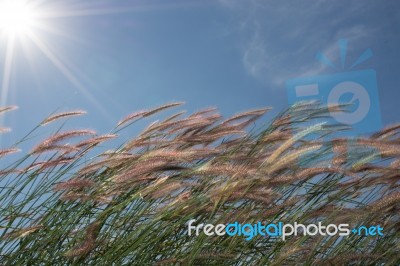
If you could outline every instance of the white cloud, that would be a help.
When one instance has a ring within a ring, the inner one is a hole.
[[[339,59],[339,53],[337,41],[343,37],[349,40],[349,48],[360,46],[366,38],[371,38],[375,28],[351,22],[358,12],[365,11],[365,7],[358,5],[349,6],[344,3],[339,4],[326,1],[320,1],[315,5],[311,5],[297,1],[281,3],[273,1],[267,1],[255,0],[251,1],[229,0],[219,0],[221,4],[237,16],[239,28],[236,32],[241,40],[242,58],[243,67],[249,75],[275,88],[283,88],[285,80],[299,76],[317,75],[326,70],[326,66],[314,60],[315,53],[321,51],[333,60]]]

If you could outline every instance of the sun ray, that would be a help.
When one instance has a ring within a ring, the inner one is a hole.
[[[14,50],[15,36],[11,36],[8,40],[7,42],[5,58],[3,75],[0,94],[0,107],[8,105],[7,104],[7,100],[10,83],[11,79],[12,71],[12,66],[14,54]],[[4,122],[4,116],[0,115],[0,127],[3,126]],[[0,133],[0,146],[2,143],[2,137]]]
[[[104,15],[118,14],[125,13],[129,13],[135,11],[139,8],[135,8],[130,7],[126,8],[108,8],[86,9],[65,11],[61,11],[54,13],[49,13],[46,17],[52,18],[56,17],[58,18],[79,17],[95,16]]]
[[[107,15],[128,13],[137,12],[152,11],[157,10],[178,8],[182,8],[190,6],[201,6],[209,4],[205,1],[190,1],[189,0],[179,3],[168,2],[164,3],[150,4],[148,3],[139,5],[138,3],[123,6],[119,7],[114,7],[88,8],[84,7],[73,9],[64,9],[52,10],[51,12],[47,12],[42,16],[45,18],[60,18],[81,17],[96,16]],[[85,2],[77,2],[80,4]]]
[[[7,99],[10,82],[11,76],[11,72],[13,60],[15,44],[15,36],[10,36],[10,38],[8,38],[6,49],[6,59],[5,57],[3,76],[1,91],[1,96],[0,105],[3,106],[7,104]]]
[[[55,66],[75,87],[79,89],[82,94],[109,120],[112,121],[112,119],[109,113],[94,97],[85,87],[66,65],[60,60],[60,58],[55,55],[33,32],[29,31],[28,36],[32,41]]]
[[[83,38],[78,38],[78,37],[71,34],[68,34],[65,30],[61,30],[49,25],[47,25],[43,23],[37,23],[36,25],[35,23],[35,28],[44,32],[45,32],[58,36],[62,37],[75,42],[78,43],[85,45],[89,45],[90,43],[90,41],[86,40]]]

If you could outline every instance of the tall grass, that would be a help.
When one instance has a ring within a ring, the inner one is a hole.
[[[213,107],[184,117],[183,112],[153,123],[140,134],[111,151],[102,150],[102,142],[115,138],[123,130],[127,131],[139,120],[167,109],[177,107],[180,102],[134,113],[121,120],[109,134],[99,135],[90,130],[61,130],[35,146],[18,161],[0,170],[0,265],[7,265],[124,265],[332,265],[399,264],[399,212],[400,126],[393,126],[366,138],[335,139],[328,136],[346,127],[319,123],[334,109],[311,103],[297,104],[281,113],[270,124],[254,127],[255,123],[268,109],[253,110],[224,119]],[[351,225],[382,225],[385,236],[371,237],[352,235],[348,237],[332,236],[293,236],[284,241],[278,238],[258,236],[247,242],[243,237],[209,237],[202,234],[196,237],[187,235],[187,222],[195,218],[197,223],[227,223],[232,222],[255,223],[259,221],[294,223],[347,223]],[[83,110],[54,115],[42,121],[41,126],[77,115],[84,115]],[[17,151],[16,145],[0,151],[0,159]],[[13,108],[1,108],[6,111]]]

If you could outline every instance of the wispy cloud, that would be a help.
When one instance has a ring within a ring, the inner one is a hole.
[[[242,61],[245,71],[250,75],[271,87],[282,88],[285,81],[290,78],[309,75],[317,75],[327,70],[325,66],[314,60],[315,53],[321,51],[333,60],[337,60],[339,56],[337,48],[337,41],[342,38],[348,39],[351,47],[362,46],[366,39],[374,37],[372,33],[377,29],[376,25],[365,25],[357,22],[357,16],[366,12],[373,7],[366,8],[362,3],[358,4],[336,3],[328,1],[320,1],[312,6],[305,2],[295,1],[287,1],[283,3],[258,0],[246,1],[246,6],[243,1],[233,0],[220,0],[220,4],[239,18],[236,34],[238,34],[241,43]]]

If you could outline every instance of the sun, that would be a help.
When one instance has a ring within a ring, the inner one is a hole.
[[[31,29],[35,22],[36,12],[26,1],[22,0],[0,0],[0,31],[9,35],[18,35],[25,34]]]
[[[63,40],[76,40],[85,42],[85,39],[81,39],[60,28],[68,27],[65,23],[72,20],[77,17],[88,17],[131,12],[136,8],[123,6],[119,8],[103,8],[102,1],[84,1],[78,0],[62,1],[40,0],[0,0],[0,60],[3,59],[3,62],[0,61],[0,106],[6,106],[8,101],[8,95],[11,87],[13,74],[17,74],[19,78],[23,77],[25,73],[15,72],[18,68],[13,65],[26,59],[34,77],[40,66],[33,58],[37,52],[49,60],[52,65],[61,72],[68,82],[78,89],[80,93],[90,100],[92,104],[106,116],[110,116],[108,110],[98,103],[95,96],[89,91],[87,87],[75,74],[84,72],[68,60],[70,56],[63,53],[62,45],[56,47],[53,41],[53,46],[49,45],[55,38],[67,38]],[[0,127],[2,126],[4,116],[0,116]],[[21,55],[20,60],[16,60],[16,55]],[[87,4],[91,2],[93,6]]]

